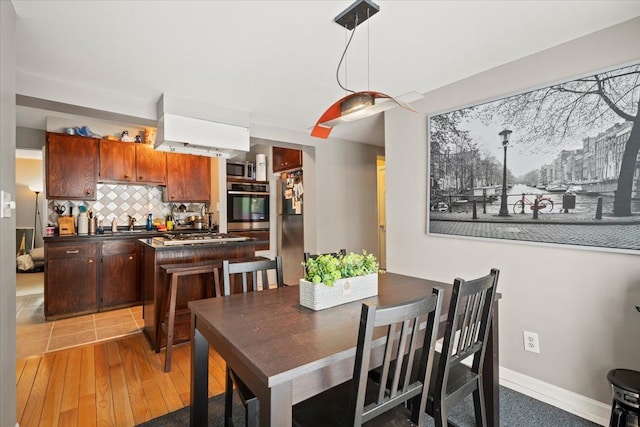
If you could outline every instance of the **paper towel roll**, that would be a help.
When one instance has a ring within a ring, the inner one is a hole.
[[[266,181],[266,156],[263,154],[257,154],[256,157],[256,180],[261,181]]]

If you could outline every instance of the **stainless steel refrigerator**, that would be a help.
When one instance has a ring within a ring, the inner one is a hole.
[[[304,257],[303,202],[304,193],[302,175],[302,170],[287,173],[285,178],[280,178],[277,187],[278,192],[277,197],[277,225],[278,255],[282,257],[283,263],[284,283],[291,285],[298,284],[300,278],[304,278],[304,268],[302,264]]]

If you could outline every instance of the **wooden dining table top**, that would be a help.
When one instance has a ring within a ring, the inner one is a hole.
[[[213,344],[224,357],[236,357],[269,387],[291,380],[312,371],[335,364],[337,360],[354,358],[362,304],[366,301],[385,306],[405,302],[430,295],[433,287],[438,286],[445,290],[442,319],[444,318],[450,297],[452,285],[445,283],[391,273],[379,274],[379,295],[315,312],[300,305],[298,286],[290,286],[266,291],[232,295],[227,298],[216,298],[189,302],[189,308],[197,313],[199,328],[206,327],[217,338]],[[219,348],[222,341],[224,348]]]

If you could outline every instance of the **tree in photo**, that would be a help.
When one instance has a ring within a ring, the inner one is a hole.
[[[481,106],[476,112],[483,121],[491,121],[495,116],[509,122],[504,124],[519,128],[518,143],[526,145],[531,148],[540,146],[557,147],[573,138],[583,138],[590,132],[603,130],[622,119],[632,123],[632,129],[625,145],[620,167],[615,195],[613,212],[615,216],[630,216],[634,176],[640,145],[640,63],[630,66],[597,74],[510,97]]]

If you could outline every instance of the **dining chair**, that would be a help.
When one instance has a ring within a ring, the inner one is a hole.
[[[231,262],[227,260],[223,261],[222,265],[223,273],[223,296],[231,295],[231,286],[232,278],[240,277],[242,281],[242,292],[247,293],[250,286],[252,291],[259,291],[257,277],[262,278],[262,285],[264,289],[268,288],[268,271],[275,271],[277,288],[284,286],[282,262],[282,258],[278,256],[273,260],[264,259],[262,260],[255,260],[244,262]],[[251,281],[247,280],[251,277]]]
[[[448,425],[447,416],[450,409],[468,395],[472,393],[476,426],[487,426],[486,410],[484,401],[482,369],[491,323],[493,307],[499,274],[499,269],[491,269],[490,274],[473,280],[455,279],[445,329],[441,353],[436,352],[434,356],[433,379],[430,386],[427,404],[427,413],[433,416],[437,427]],[[471,366],[461,363],[466,359],[471,357]]]
[[[268,289],[268,271],[275,271],[277,287],[284,287],[282,258],[278,256],[273,260],[257,260],[245,262],[231,262],[225,259],[222,263],[223,285],[223,296],[231,296],[231,285],[232,277],[240,275],[242,280],[242,293],[260,291],[257,278],[261,276],[262,289]],[[232,370],[227,367],[226,371],[225,392],[225,427],[233,426],[232,418],[233,398],[233,391],[234,385],[245,409],[245,426],[250,427],[258,425],[259,409],[258,400],[256,396]]]
[[[345,256],[346,254],[346,249],[341,249],[339,250],[334,252],[319,254],[311,254],[308,252],[304,252],[304,260],[305,264],[309,259],[314,259],[322,255],[340,255]]]
[[[362,307],[352,380],[335,387],[295,405],[293,409],[293,426],[359,426],[363,423],[382,426],[395,425],[424,425],[428,386],[430,379],[442,301],[443,290],[435,287],[431,296],[393,306],[379,307],[369,302],[363,303]],[[377,383],[369,380],[369,370],[380,365],[381,381]],[[420,325],[426,319],[426,328],[421,332]],[[428,350],[419,353],[415,352],[420,346]],[[411,410],[404,406],[412,401]],[[421,359],[414,363],[416,353]]]

